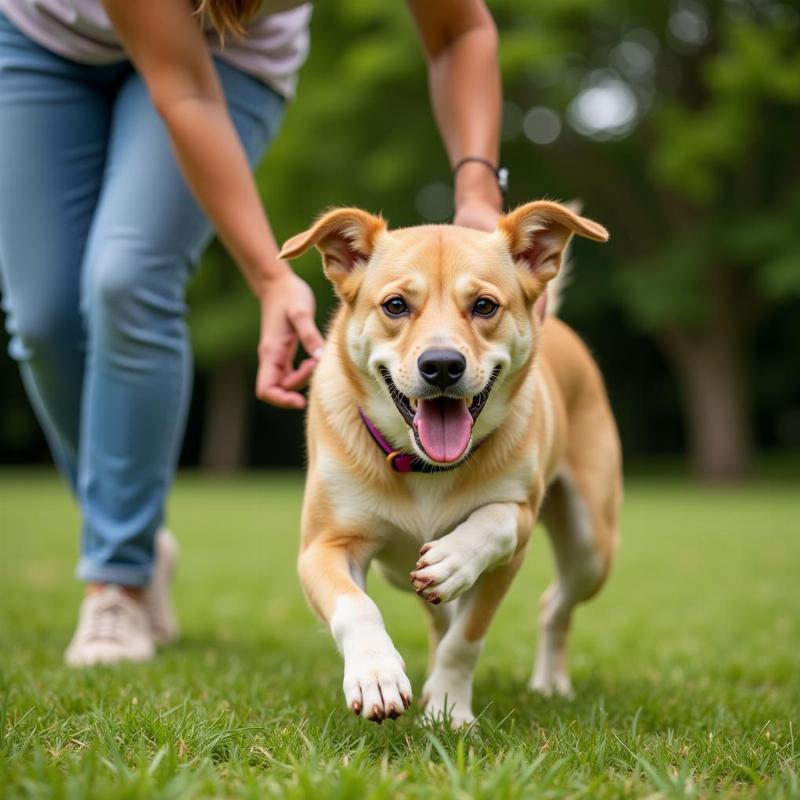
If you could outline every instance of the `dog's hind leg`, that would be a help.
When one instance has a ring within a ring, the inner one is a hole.
[[[572,696],[572,689],[567,660],[567,639],[573,610],[576,605],[594,595],[604,583],[610,568],[616,541],[617,510],[619,497],[618,480],[601,482],[596,474],[588,486],[579,484],[566,466],[548,490],[541,514],[552,544],[557,575],[540,600],[539,636],[535,666],[528,688],[546,695]]]

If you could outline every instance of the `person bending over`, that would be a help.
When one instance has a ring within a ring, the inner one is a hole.
[[[0,0],[0,272],[12,357],[18,361],[25,386],[57,464],[81,507],[82,531],[77,577],[87,584],[77,629],[64,657],[73,666],[153,658],[156,644],[176,637],[177,626],[169,598],[169,584],[177,553],[175,539],[163,528],[165,503],[174,475],[189,403],[192,362],[185,318],[185,287],[214,230],[225,244],[262,307],[256,395],[285,409],[305,406],[301,391],[318,359],[323,340],[314,323],[314,298],[309,288],[281,259],[251,173],[278,129],[308,47],[309,4],[241,0],[121,0]],[[490,229],[497,219],[502,201],[493,169],[498,155],[500,91],[495,26],[482,0],[408,0],[427,58],[433,109],[452,165],[460,165],[455,180],[456,223]],[[309,356],[295,368],[292,363],[299,342]]]

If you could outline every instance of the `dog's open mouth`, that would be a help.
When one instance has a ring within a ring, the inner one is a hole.
[[[414,433],[417,444],[433,462],[450,463],[460,460],[468,448],[474,423],[484,408],[500,370],[499,365],[493,371],[487,384],[478,394],[468,398],[443,396],[412,399],[400,392],[392,380],[388,369],[381,367],[381,374],[398,411]]]

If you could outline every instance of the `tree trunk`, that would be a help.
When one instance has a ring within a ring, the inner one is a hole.
[[[250,375],[248,368],[243,362],[233,360],[218,365],[210,374],[207,392],[207,401],[204,420],[200,464],[203,469],[221,472],[233,472],[245,466],[246,450],[250,424],[251,396],[249,389]]]
[[[739,333],[733,314],[717,313],[709,328],[698,332],[675,328],[663,332],[662,340],[680,381],[687,424],[690,455],[694,471],[701,479],[717,482],[738,480],[747,476],[751,468],[752,454],[752,435],[744,367],[742,362]]]

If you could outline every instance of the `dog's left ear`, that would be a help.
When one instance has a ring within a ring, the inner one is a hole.
[[[535,201],[519,207],[501,218],[497,227],[505,236],[511,253],[515,260],[524,262],[526,266],[543,284],[555,277],[561,267],[562,257],[571,238],[575,234],[603,243],[609,239],[608,231],[600,224],[581,216],[566,206],[551,201]]]
[[[288,240],[281,249],[280,258],[291,259],[301,255],[314,245],[322,254],[324,272],[342,298],[348,300],[355,293],[356,275],[372,256],[378,237],[387,230],[385,219],[357,208],[337,208],[323,214],[312,227]]]

